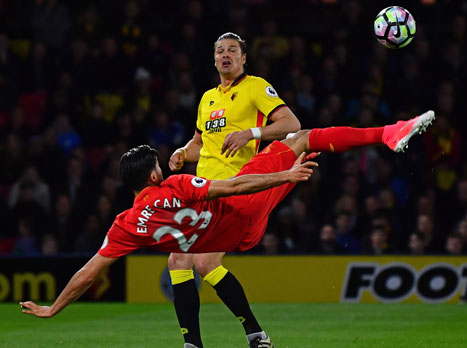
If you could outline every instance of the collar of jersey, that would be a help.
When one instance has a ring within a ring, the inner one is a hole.
[[[226,92],[230,90],[233,87],[239,84],[239,83],[248,75],[244,72],[235,79],[233,83],[232,83],[228,86],[224,88],[223,88],[221,84],[219,84],[218,89],[222,92]]]
[[[143,193],[149,189],[153,187],[157,187],[155,186],[148,186],[146,187],[140,191],[136,197],[135,196],[135,201],[142,198],[140,197],[143,197]]]

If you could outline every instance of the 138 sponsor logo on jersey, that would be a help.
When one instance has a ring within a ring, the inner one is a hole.
[[[220,109],[222,110],[215,110],[211,112],[210,116],[210,120],[206,121],[205,128],[208,133],[219,132],[220,132],[222,128],[226,126],[226,118],[224,117],[225,109]]]

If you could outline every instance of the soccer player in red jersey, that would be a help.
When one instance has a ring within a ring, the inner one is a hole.
[[[355,147],[383,143],[396,152],[403,151],[412,136],[425,130],[434,118],[434,113],[430,111],[409,121],[400,121],[396,124],[382,127],[360,129],[348,127],[302,130],[286,140],[273,142],[243,167],[236,177],[225,180],[210,180],[190,175],[173,175],[164,181],[157,158],[157,151],[144,145],[129,151],[123,155],[120,162],[122,179],[135,192],[135,200],[132,208],[118,215],[108,233],[100,250],[87,264],[74,275],[52,306],[40,306],[31,301],[19,302],[23,312],[46,318],[56,315],[69,304],[77,299],[91,286],[102,270],[109,266],[118,258],[142,247],[151,247],[159,251],[200,253],[223,251],[245,251],[256,245],[262,238],[270,212],[292,189],[296,183],[308,180],[316,163],[303,161],[306,153],[325,151],[343,152]]]

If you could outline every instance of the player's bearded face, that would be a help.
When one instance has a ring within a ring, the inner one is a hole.
[[[234,78],[241,74],[244,70],[244,66],[246,59],[246,54],[242,54],[242,52],[239,44],[236,40],[230,39],[225,39],[220,41],[216,44],[215,55],[215,65],[219,73],[226,76]]]

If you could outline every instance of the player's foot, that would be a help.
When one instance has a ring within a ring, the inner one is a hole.
[[[413,135],[417,133],[421,134],[425,131],[428,126],[432,123],[435,118],[434,111],[430,110],[419,116],[411,119],[407,121],[399,121],[395,124],[386,126],[384,128],[382,139],[385,144],[392,150],[395,152],[403,152],[408,146],[408,142]]]
[[[256,337],[256,338],[249,342],[249,347],[252,348],[274,348],[274,344],[273,343],[269,337],[267,337],[264,339],[260,337]]]
[[[190,343],[185,343],[184,346],[184,348],[198,348],[198,347]]]

